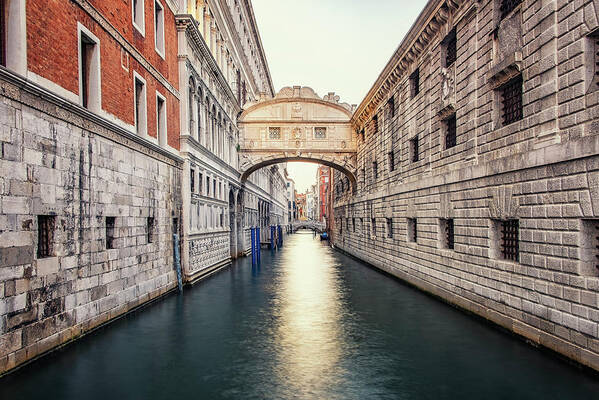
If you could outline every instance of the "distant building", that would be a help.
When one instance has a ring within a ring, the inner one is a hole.
[[[320,166],[317,170],[318,194],[318,213],[317,217],[318,221],[323,222],[326,220],[328,213],[328,209],[330,202],[330,193],[329,188],[330,174],[330,167],[326,166]]]

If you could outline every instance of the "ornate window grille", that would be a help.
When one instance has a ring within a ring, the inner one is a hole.
[[[457,42],[456,29],[454,28],[447,36],[444,40],[445,48],[445,67],[451,66],[457,59]]]
[[[522,119],[523,115],[522,96],[522,86],[523,82],[521,74],[501,87],[502,104],[503,110],[503,119],[504,125],[507,125]]]
[[[502,257],[507,260],[519,261],[519,222],[516,218],[511,220],[501,221],[501,249]]]
[[[419,94],[420,90],[420,83],[419,68],[418,68],[410,75],[409,82],[410,80],[411,97],[414,97]]]
[[[522,1],[523,0],[502,0],[501,3],[500,9],[501,13],[501,18],[503,19],[504,18],[512,12]]]
[[[314,135],[315,139],[325,139],[326,137],[326,127],[317,127],[315,128],[314,129]]]
[[[272,139],[281,139],[281,128],[279,127],[269,127],[269,138]]]
[[[42,258],[51,257],[53,254],[54,228],[55,226],[55,216],[39,215],[38,218],[38,240],[37,257]]]
[[[456,145],[457,133],[457,126],[456,115],[454,114],[445,121],[446,127],[445,144],[445,148],[448,149],[453,147]]]

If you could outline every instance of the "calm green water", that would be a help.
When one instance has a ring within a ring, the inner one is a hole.
[[[0,399],[281,399],[599,399],[599,378],[590,375],[524,343],[330,249],[309,234],[298,233],[287,238],[284,249],[273,255],[263,250],[261,268],[253,268],[248,258],[235,263],[232,267],[185,291],[183,295],[173,295],[141,311],[126,317],[0,380]]]

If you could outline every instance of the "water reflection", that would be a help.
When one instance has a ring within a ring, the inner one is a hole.
[[[324,392],[339,381],[337,368],[342,355],[341,345],[343,300],[341,283],[334,267],[335,263],[327,249],[321,246],[315,246],[307,253],[305,248],[296,246],[282,256],[282,277],[279,291],[275,299],[276,306],[273,311],[276,323],[276,332],[274,337],[277,361],[274,365],[279,382],[284,383],[289,391],[296,394],[308,391],[313,393]]]

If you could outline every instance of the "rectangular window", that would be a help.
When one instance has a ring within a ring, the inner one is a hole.
[[[408,242],[412,242],[416,244],[418,236],[417,231],[417,219],[415,218],[408,218],[407,223],[407,232]]]
[[[139,135],[147,135],[147,123],[146,100],[146,88],[145,81],[140,77],[136,74],[134,74],[134,101],[135,123],[136,133]]]
[[[148,217],[147,220],[147,243],[153,243],[154,239],[154,217]]]
[[[409,78],[411,95],[412,98],[418,95],[420,91],[420,83],[419,68],[417,68],[410,76]]]
[[[156,108],[157,118],[156,135],[160,145],[164,147],[167,143],[167,130],[166,101],[164,97],[157,92],[156,97]]]
[[[86,108],[96,112],[101,109],[100,84],[100,59],[99,42],[97,38],[89,31],[85,27],[79,23],[78,25],[79,45],[79,82],[80,104]]]
[[[587,219],[586,220],[582,220],[580,236],[580,267],[579,274],[586,276],[592,276],[594,277],[599,276],[599,219]]]
[[[371,218],[371,222],[372,234],[373,237],[376,237],[376,218]]]
[[[372,119],[373,131],[374,134],[378,133],[378,115],[374,115]]]
[[[144,4],[144,0],[132,0],[132,16],[133,26],[143,35],[145,35],[145,25]]]
[[[454,64],[457,59],[457,42],[456,29],[454,28],[446,37],[443,42],[445,56],[444,59],[444,67],[449,67]]]
[[[217,188],[216,183],[217,185],[216,179],[213,179],[213,192],[212,192],[214,197],[218,196],[217,195],[217,191],[216,190]]]
[[[190,190],[192,194],[195,193],[195,171],[192,167],[192,169],[190,169]]]
[[[500,5],[501,16],[502,20],[504,18],[512,12],[522,1],[523,0],[501,0],[501,7]]]
[[[502,258],[506,260],[519,261],[519,221],[516,219],[501,221],[501,244],[501,252]]]
[[[326,127],[315,127],[314,130],[314,138],[317,139],[325,139],[326,137]]]
[[[456,114],[454,114],[444,121],[445,129],[445,150],[456,146],[457,138],[457,127]]]
[[[165,46],[164,23],[164,10],[162,6],[159,2],[155,0],[154,4],[155,6],[154,20],[155,24],[155,48],[158,54],[163,58],[165,57]]]
[[[416,136],[409,140],[409,152],[410,160],[413,162],[417,162],[419,159],[419,147],[418,136]]]
[[[210,194],[210,177],[207,176],[206,179],[206,186],[207,190],[206,191],[206,195],[209,196]]]
[[[378,163],[377,161],[373,161],[373,176],[375,179],[378,178]]]
[[[53,256],[54,228],[55,228],[55,216],[45,215],[38,215],[38,235],[37,258],[39,259]]]
[[[387,109],[389,118],[393,118],[395,114],[395,107],[394,96],[390,97],[387,103]]]
[[[521,120],[523,117],[522,91],[523,82],[521,74],[508,82],[499,89],[502,100],[502,117],[504,126],[508,125],[514,122]]]
[[[114,249],[115,229],[115,222],[116,218],[114,217],[106,217],[105,224],[105,239],[106,249]]]
[[[454,249],[455,238],[454,235],[454,219],[440,219],[440,226],[441,240],[442,248],[450,249]]]
[[[352,223],[353,231],[355,234],[356,230],[356,224],[355,217],[352,217]]]
[[[200,171],[198,179],[198,193],[201,194],[202,194],[203,188],[203,175]]]
[[[395,167],[394,156],[394,152],[392,151],[388,153],[389,171],[394,171]]]
[[[387,233],[387,237],[389,238],[393,238],[393,229],[392,218],[386,218]]]
[[[272,139],[281,139],[281,128],[279,127],[269,127],[269,138]]]

